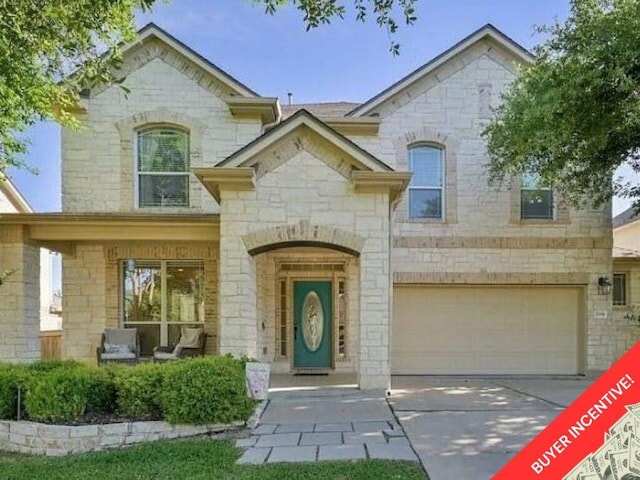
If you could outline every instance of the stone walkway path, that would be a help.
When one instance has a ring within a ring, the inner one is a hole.
[[[348,391],[331,395],[277,396],[271,399],[258,425],[247,438],[237,439],[236,446],[247,449],[237,463],[248,464],[334,460],[382,459],[419,461],[402,428],[396,421],[383,396]]]

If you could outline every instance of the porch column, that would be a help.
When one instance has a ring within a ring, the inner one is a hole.
[[[0,295],[2,299],[0,303],[0,361],[25,362],[34,361],[40,359],[40,341],[39,337],[40,325],[40,251],[38,247],[29,243],[22,225],[4,226],[0,231],[0,275],[7,271],[13,271],[4,280],[0,288]]]
[[[368,238],[360,258],[361,297],[360,314],[360,352],[358,374],[358,381],[360,389],[388,389],[390,385],[390,337],[389,333],[390,325],[390,270],[387,238]]]
[[[221,354],[245,355],[254,358],[258,357],[257,346],[258,335],[257,324],[257,298],[256,269],[255,260],[247,252],[241,238],[233,233],[234,227],[224,222],[224,216],[221,225],[219,284],[218,300],[219,304],[219,346]]]

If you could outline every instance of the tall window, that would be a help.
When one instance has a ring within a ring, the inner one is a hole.
[[[613,273],[613,286],[612,291],[613,295],[613,305],[619,306],[623,306],[627,304],[627,283],[626,279],[627,277],[625,273]]]
[[[543,185],[539,176],[534,173],[525,173],[522,178],[521,197],[521,219],[553,219],[553,191],[550,187]]]
[[[125,327],[136,327],[140,333],[142,354],[151,356],[154,346],[175,345],[179,340],[181,326],[196,326],[204,323],[204,267],[202,262],[140,261],[128,260],[122,263],[123,279],[123,323]]]
[[[189,206],[189,136],[187,132],[181,130],[163,127],[147,129],[137,132],[137,156],[136,160],[137,176],[137,198],[139,207],[176,206]]]
[[[435,146],[419,145],[409,148],[409,168],[413,174],[409,186],[409,218],[420,218],[443,219],[444,187],[444,150]]]

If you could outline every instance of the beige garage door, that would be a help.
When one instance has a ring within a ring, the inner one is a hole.
[[[581,290],[577,288],[551,287],[417,287],[396,287],[394,291],[394,313],[392,333],[392,372],[397,374],[579,374],[579,319],[581,315]]]

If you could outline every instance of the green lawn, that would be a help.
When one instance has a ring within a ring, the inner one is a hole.
[[[241,453],[230,441],[194,440],[161,442],[114,451],[55,458],[32,457],[0,452],[0,479],[9,480],[48,479],[84,479],[96,480],[109,479],[226,479],[240,480],[253,479],[259,480],[330,479],[349,479],[375,480],[394,479],[410,480],[427,478],[417,462],[362,461],[356,462],[327,462],[303,464],[282,464],[258,466],[239,466],[234,463]]]

